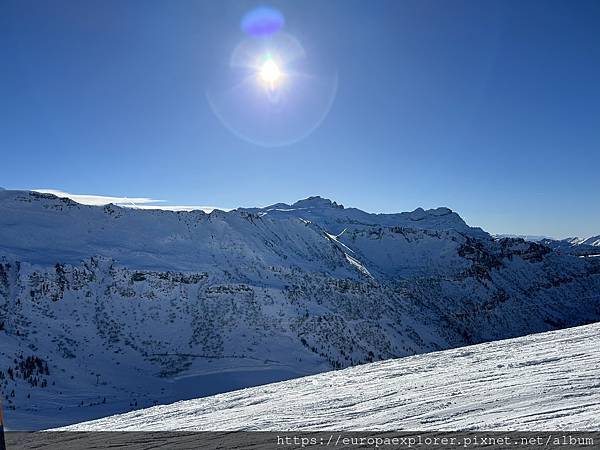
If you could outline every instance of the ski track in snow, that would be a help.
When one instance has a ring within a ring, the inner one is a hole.
[[[73,431],[96,430],[141,430],[221,431],[238,430],[402,430],[534,430],[547,429],[596,430],[600,428],[600,323],[585,326],[370,364],[278,383],[246,389],[205,398],[158,406],[62,428]]]

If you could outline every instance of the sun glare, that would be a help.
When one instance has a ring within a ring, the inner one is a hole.
[[[269,59],[264,62],[260,68],[259,75],[262,81],[269,84],[270,86],[274,86],[280,79],[282,74],[278,66],[272,59]]]

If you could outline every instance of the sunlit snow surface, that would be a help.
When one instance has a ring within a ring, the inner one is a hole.
[[[585,326],[376,363],[228,393],[200,399],[159,406],[71,426],[69,430],[320,430],[326,429],[345,430],[452,430],[461,429],[534,430],[549,429],[596,430],[600,428],[600,324]]]

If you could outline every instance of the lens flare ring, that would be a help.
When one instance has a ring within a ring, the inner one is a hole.
[[[307,58],[306,52],[297,39],[286,33],[280,32],[268,38],[248,38],[239,43],[233,51],[228,65],[223,72],[216,75],[211,86],[206,92],[208,101],[213,111],[226,128],[243,140],[264,147],[278,147],[290,145],[298,142],[310,135],[325,119],[334,101],[337,89],[337,72],[331,67],[326,75],[314,73],[315,64]]]

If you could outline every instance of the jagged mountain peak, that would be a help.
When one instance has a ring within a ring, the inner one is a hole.
[[[246,209],[259,209],[264,211],[281,210],[295,210],[318,209],[326,209],[331,208],[344,209],[344,206],[327,198],[315,195],[297,201],[291,204],[281,202],[267,206],[263,208],[243,208]]]
[[[318,196],[311,196],[307,198],[299,200],[292,205],[292,207],[297,208],[337,208],[344,209],[343,205],[329,199]]]
[[[333,232],[340,232],[349,225],[363,225],[443,230],[453,229],[476,234],[482,236],[487,234],[480,229],[468,226],[458,213],[446,207],[440,207],[431,209],[417,208],[411,212],[372,213],[353,207],[345,207],[335,201],[319,196],[312,196],[305,199],[299,200],[291,205],[286,203],[278,203],[262,208],[244,208],[245,211],[267,214],[271,217],[286,216],[296,216],[325,225]]]
[[[446,207],[440,207],[433,209],[425,210],[420,207],[414,210],[408,214],[412,220],[420,220],[424,219],[428,217],[440,217],[449,215],[454,214],[452,210]]]

